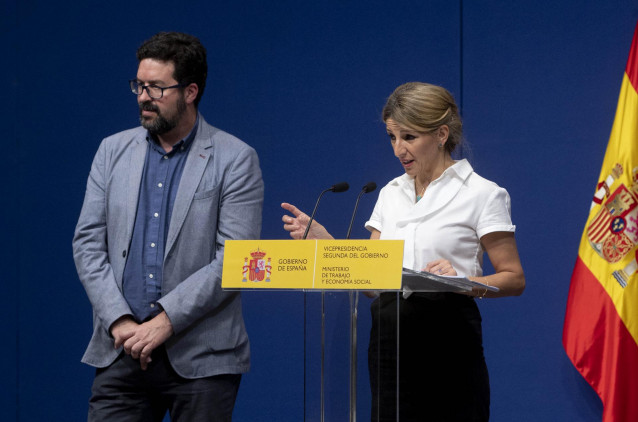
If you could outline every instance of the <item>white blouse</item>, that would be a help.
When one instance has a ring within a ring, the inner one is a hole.
[[[448,259],[459,276],[481,276],[484,251],[479,238],[489,233],[501,231],[514,232],[510,214],[510,197],[506,190],[476,174],[467,160],[463,159],[446,169],[440,177],[429,184],[422,199],[415,203],[414,179],[406,174],[392,180],[382,189],[370,219],[364,224],[368,230],[376,229],[381,232],[380,239],[399,239],[405,241],[403,267],[415,270],[421,270],[430,262],[437,259]]]

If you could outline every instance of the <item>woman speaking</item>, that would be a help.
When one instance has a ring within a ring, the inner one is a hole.
[[[387,100],[382,113],[394,155],[400,161],[405,173],[391,181],[381,190],[372,214],[365,226],[371,233],[370,239],[404,239],[403,267],[447,276],[460,275],[499,289],[497,293],[475,287],[467,294],[418,292],[406,296],[392,292],[381,293],[372,303],[372,324],[368,354],[368,362],[372,395],[372,422],[397,421],[397,413],[400,421],[488,421],[490,398],[488,374],[483,352],[481,318],[475,299],[521,295],[525,286],[525,278],[518,254],[510,212],[510,199],[506,190],[476,174],[466,159],[454,160],[451,154],[462,142],[462,123],[453,96],[444,88],[430,84],[413,82],[399,86]],[[284,202],[281,206],[291,214],[283,216],[284,227],[294,239],[301,239],[310,217],[292,205]],[[308,239],[329,239],[333,238],[322,225],[314,220],[308,234]],[[495,272],[484,277],[482,267],[484,251],[488,255]],[[397,339],[399,343],[397,366]]]

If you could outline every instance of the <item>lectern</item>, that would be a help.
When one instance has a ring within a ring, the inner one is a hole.
[[[492,291],[498,290],[460,277],[444,277],[402,269],[403,242],[391,240],[259,240],[226,241],[222,285],[226,289],[298,290],[304,298],[304,421],[357,421],[358,391],[369,391],[368,379],[360,376],[361,363],[357,353],[361,348],[359,330],[359,303],[362,295],[373,296],[385,291],[400,295],[408,295],[420,292],[469,292],[475,284]],[[401,328],[397,317],[397,348]]]

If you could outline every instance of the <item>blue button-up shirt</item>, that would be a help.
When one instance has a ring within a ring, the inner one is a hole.
[[[137,321],[142,322],[155,316],[161,312],[157,302],[161,297],[163,274],[163,262],[165,247],[173,206],[190,147],[198,127],[199,118],[191,132],[185,139],[174,145],[171,151],[167,153],[148,133],[147,138],[148,146],[140,188],[136,217],[131,243],[123,276],[123,293]]]

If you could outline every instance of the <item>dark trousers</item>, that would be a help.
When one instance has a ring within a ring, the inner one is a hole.
[[[152,353],[152,361],[146,371],[141,370],[139,361],[123,353],[108,367],[97,370],[92,389],[92,396],[89,402],[88,422],[161,422],[168,411],[173,422],[231,422],[232,413],[242,374],[228,374],[196,379],[186,379],[179,376],[171,367],[164,347],[160,347]]]
[[[484,358],[482,344],[481,318],[474,300],[466,296],[450,293],[414,293],[407,299],[395,293],[384,293],[372,303],[372,326],[368,356],[369,369],[372,392],[372,422],[416,421],[421,422],[488,422],[490,397],[488,374]],[[397,363],[397,341],[399,350]],[[397,317],[399,322],[397,331]]]

